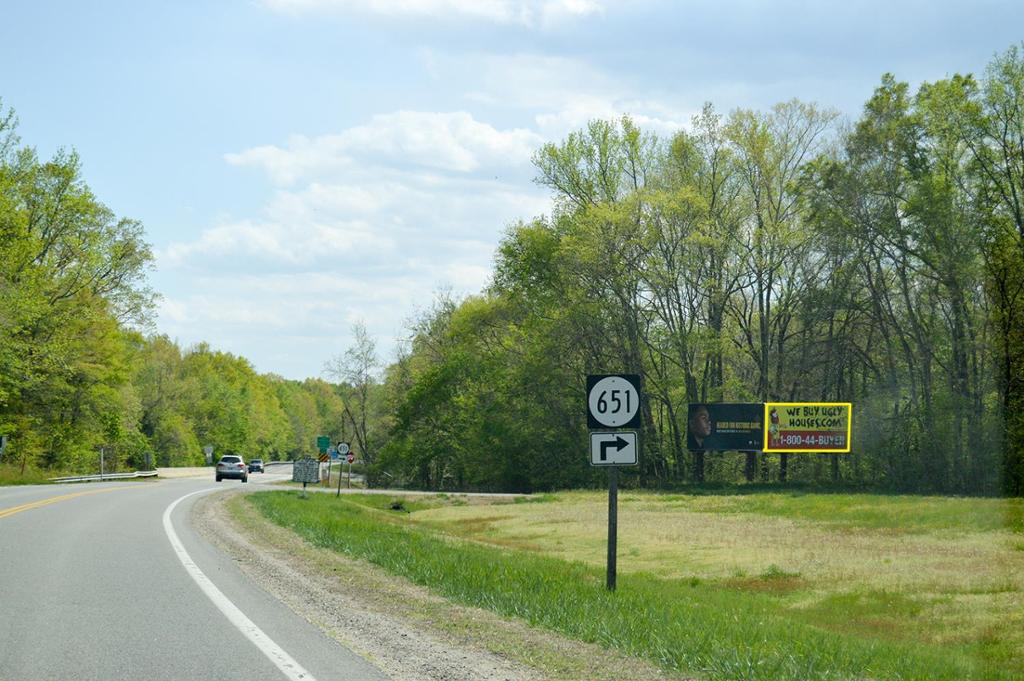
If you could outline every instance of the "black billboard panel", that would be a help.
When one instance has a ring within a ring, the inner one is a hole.
[[[690,403],[688,408],[687,447],[691,450],[715,451],[738,450],[754,451],[762,449],[764,444],[764,405],[760,403]]]

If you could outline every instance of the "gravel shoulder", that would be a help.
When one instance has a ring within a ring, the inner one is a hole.
[[[248,578],[329,635],[369,660],[396,681],[531,681],[544,679],[611,681],[641,681],[682,678],[659,669],[650,664],[526,625],[521,622],[503,620],[491,612],[454,605],[422,588],[387,573],[376,566],[312,546],[288,530],[269,523],[247,508],[243,496],[259,490],[234,490],[201,498],[193,507],[192,523],[202,536],[233,558]]]

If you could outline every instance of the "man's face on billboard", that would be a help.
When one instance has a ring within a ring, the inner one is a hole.
[[[709,414],[706,407],[697,407],[690,424],[691,430],[695,437],[700,438],[707,437],[711,432],[711,424]]]

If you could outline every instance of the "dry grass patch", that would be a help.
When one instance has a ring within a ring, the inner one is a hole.
[[[832,523],[735,511],[735,499],[729,498],[728,512],[694,511],[677,501],[662,502],[656,495],[622,494],[619,516],[619,552],[630,559],[619,562],[621,572],[644,572],[667,578],[729,579],[738,575],[757,576],[774,566],[785,572],[799,575],[810,583],[850,584],[877,590],[980,591],[995,589],[1024,590],[1024,554],[1012,549],[1019,536],[1006,529],[971,532],[942,529],[904,534],[889,528],[838,526]],[[600,566],[605,561],[606,499],[601,493],[566,493],[556,503],[503,505],[501,516],[483,515],[478,507],[440,507],[414,513],[415,519],[477,541],[513,547],[527,543],[553,556]],[[698,505],[706,509],[716,505],[698,497]]]
[[[1024,563],[1020,500],[889,497],[884,496],[763,494],[740,496],[662,496],[646,493],[619,494],[619,574],[644,573],[671,580],[696,580],[732,589],[770,595],[791,616],[824,628],[882,638],[967,646],[1024,674]],[[557,495],[551,503],[502,505],[502,514],[481,525],[472,521],[486,510],[476,507],[440,507],[414,513],[411,519],[480,542],[528,550],[595,566],[604,566],[607,528],[607,495],[600,492],[570,492]]]

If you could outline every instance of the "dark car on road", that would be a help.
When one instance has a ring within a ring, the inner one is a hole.
[[[248,475],[248,471],[242,457],[235,455],[225,455],[219,460],[216,466],[216,481],[219,482],[225,478],[235,478],[240,479],[243,483],[247,482]]]
[[[264,468],[264,464],[262,459],[254,459],[249,462],[248,467],[248,472],[253,473],[257,472],[261,473],[265,472]]]

